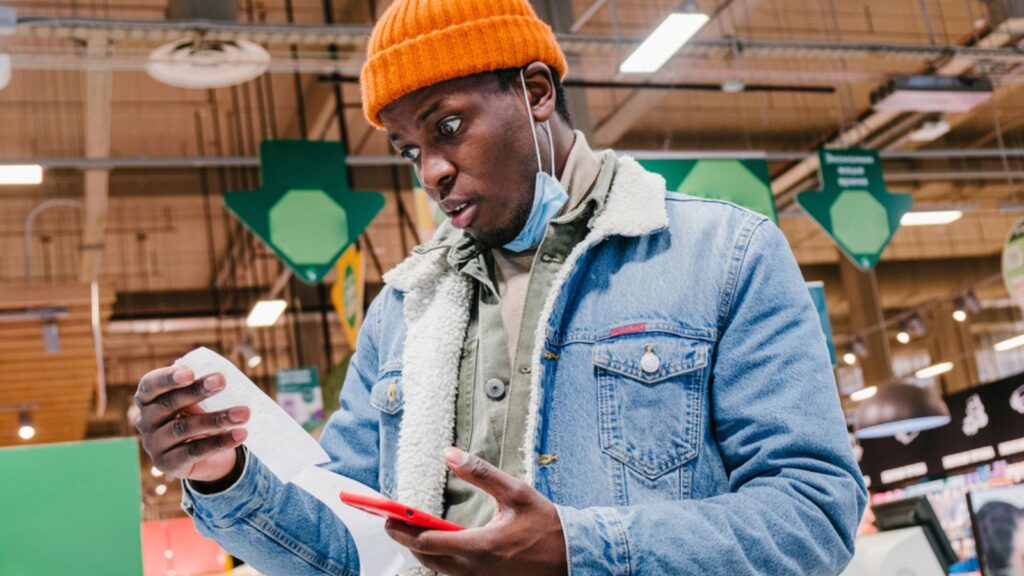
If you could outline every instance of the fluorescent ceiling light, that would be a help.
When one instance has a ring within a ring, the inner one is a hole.
[[[998,352],[1006,351],[1014,349],[1024,345],[1024,334],[999,342],[994,345],[994,350]]]
[[[37,185],[41,183],[43,178],[43,170],[41,165],[0,165],[0,185]]]
[[[857,402],[865,400],[877,394],[878,390],[876,386],[872,386],[865,388],[861,389],[855,392],[850,395],[850,399]]]
[[[247,326],[252,327],[266,327],[273,326],[287,307],[286,301],[282,300],[265,300],[257,302],[247,318]]]
[[[915,372],[915,376],[920,379],[925,379],[929,378],[950,372],[954,368],[954,364],[951,362],[943,362],[922,369]]]
[[[906,226],[915,226],[942,225],[954,222],[962,218],[963,212],[959,210],[948,210],[946,211],[933,211],[911,212],[906,213],[901,219],[901,225]]]
[[[991,98],[993,94],[993,86],[991,81],[984,77],[956,76],[921,76],[895,76],[883,87],[872,94],[872,106],[875,110],[897,112],[967,112]]]
[[[921,127],[909,134],[909,139],[914,142],[930,142],[936,140],[948,133],[951,129],[951,125],[946,120],[938,120],[924,123]]]
[[[651,34],[621,65],[619,71],[623,73],[650,73],[658,70],[709,21],[709,15],[697,13],[672,13]]]

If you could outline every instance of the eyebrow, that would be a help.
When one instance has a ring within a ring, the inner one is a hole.
[[[426,120],[429,117],[436,112],[446,104],[449,99],[446,97],[441,97],[436,100],[424,111],[417,116],[415,122],[416,129],[420,128]],[[389,133],[388,136],[389,140],[393,142],[402,138],[398,133]]]
[[[416,128],[419,129],[429,116],[433,114],[447,102],[447,98],[443,97],[434,101],[430,107],[429,107],[423,112],[417,116],[415,123]]]

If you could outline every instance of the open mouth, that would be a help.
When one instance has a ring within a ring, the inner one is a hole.
[[[468,202],[460,204],[453,209],[448,213],[449,217],[455,217],[462,212],[469,206]]]
[[[477,205],[471,202],[466,202],[457,206],[452,210],[448,212],[451,224],[456,228],[463,229],[469,226],[474,219],[477,211]]]

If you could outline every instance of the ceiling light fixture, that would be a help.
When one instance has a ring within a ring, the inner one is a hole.
[[[18,436],[23,440],[30,440],[35,436],[36,430],[33,424],[33,420],[31,412],[27,410],[24,410],[19,413],[19,425]]]
[[[903,344],[907,344],[911,341],[911,337],[909,333],[905,331],[901,330],[896,335],[896,339],[899,343]]]
[[[857,360],[857,356],[852,352],[848,352],[843,355],[843,362],[849,366],[852,366],[856,364]]]
[[[948,424],[951,420],[948,408],[942,399],[928,390],[913,385],[901,383],[881,385],[874,395],[862,403],[857,412],[855,424],[855,434],[857,438],[878,438],[894,436],[898,434],[919,432]]]
[[[0,165],[0,185],[37,185],[42,183],[43,177],[43,168],[39,165],[15,165]]]
[[[975,315],[981,312],[983,308],[980,300],[973,290],[969,290],[962,295],[955,298],[954,303],[955,310],[953,314],[954,319],[960,322],[965,321],[969,315]]]
[[[684,12],[671,13],[618,68],[621,73],[651,73],[657,71],[706,25],[711,17],[700,12],[695,2],[689,2],[684,8]]]
[[[927,333],[927,329],[923,320],[919,314],[914,313],[903,322],[901,329],[913,337],[919,338],[923,336]]]
[[[865,400],[874,396],[877,394],[878,390],[877,386],[869,386],[871,387],[863,388],[853,393],[849,396],[851,400],[858,402]]]
[[[994,345],[994,351],[1001,352],[1011,350],[1024,345],[1024,334],[1022,334],[999,342]]]
[[[952,76],[919,75],[915,76],[895,76],[884,86],[871,95],[872,106],[875,110],[897,112],[967,112],[991,98],[993,94],[993,84],[988,78],[980,76]]]
[[[915,372],[915,377],[919,379],[927,379],[947,373],[953,370],[954,366],[953,362],[942,362],[919,370]]]
[[[243,339],[240,348],[245,364],[250,368],[255,368],[262,363],[262,357],[257,353],[252,345],[250,335],[247,334]]]
[[[911,141],[920,143],[929,142],[936,140],[947,134],[951,129],[951,125],[945,120],[926,121],[922,126],[910,133],[909,138]]]
[[[269,327],[274,325],[288,306],[286,300],[263,300],[256,303],[256,304],[248,316],[246,322],[248,327]]]
[[[910,212],[906,213],[901,219],[901,226],[919,226],[942,225],[949,224],[962,218],[963,212],[959,210],[947,210],[943,211],[932,211]]]
[[[746,87],[744,82],[739,79],[730,79],[723,82],[721,86],[721,90],[725,93],[731,94],[740,93],[744,91]]]
[[[248,40],[225,41],[207,41],[199,40],[180,40],[163,45],[152,52],[149,57],[150,62],[146,66],[147,73],[155,80],[174,87],[190,89],[206,89],[223,88],[242,84],[261,76],[269,68],[271,57],[265,48]]]
[[[866,358],[870,355],[868,347],[864,339],[860,336],[856,336],[851,344],[851,351],[859,357],[862,358]]]

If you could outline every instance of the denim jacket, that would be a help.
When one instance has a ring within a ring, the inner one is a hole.
[[[593,220],[589,234],[568,257],[546,300],[537,332],[527,439],[522,449],[527,481],[558,506],[571,574],[838,574],[852,555],[854,537],[867,495],[851,450],[819,320],[784,236],[768,219],[727,203],[666,193],[664,180],[621,157],[603,212]],[[370,306],[341,395],[341,409],[332,416],[320,440],[334,462],[324,466],[376,488],[388,496],[433,513],[442,513],[446,470],[442,450],[452,442],[458,369],[471,302],[469,281],[452,271],[445,258],[454,233],[446,228],[385,277],[386,287]],[[267,574],[359,574],[354,544],[336,516],[296,487],[282,484],[251,456],[239,481],[219,495],[201,495],[186,486],[182,504],[202,532]]]

